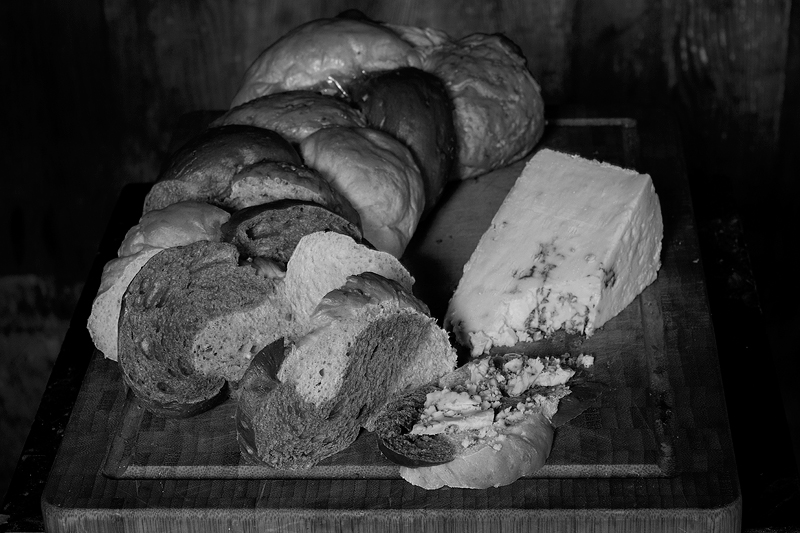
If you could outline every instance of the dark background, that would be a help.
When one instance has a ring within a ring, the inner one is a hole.
[[[388,1],[106,0],[0,2],[0,173],[0,457],[0,496],[4,493],[118,192],[127,183],[153,180],[166,154],[173,129],[183,112],[226,108],[247,66],[265,46],[299,23],[355,7],[375,19],[402,24],[438,27],[457,37],[477,31],[505,33],[521,46],[548,105],[668,107],[678,119],[694,201],[743,494],[745,527],[791,523],[800,512],[796,461],[800,458],[800,395],[797,390],[798,271],[796,257],[800,134],[800,3],[789,0],[543,0],[537,2],[454,0],[446,2]]]

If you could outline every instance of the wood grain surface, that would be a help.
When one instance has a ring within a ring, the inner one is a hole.
[[[485,490],[445,489],[425,491],[393,477],[245,478],[237,476],[199,479],[179,476],[155,479],[115,479],[102,473],[105,459],[121,422],[125,423],[126,395],[116,365],[95,353],[44,492],[43,510],[48,531],[385,531],[454,531],[553,530],[565,527],[575,531],[738,531],[741,523],[741,500],[719,373],[719,363],[710,322],[691,207],[680,148],[675,139],[675,125],[667,114],[643,117],[579,117],[550,121],[544,145],[619,164],[632,160],[636,169],[651,174],[661,202],[666,227],[659,280],[625,313],[642,323],[657,323],[659,328],[642,330],[633,343],[621,327],[620,349],[644,347],[645,353],[617,354],[621,370],[631,382],[642,377],[625,358],[638,356],[647,364],[647,380],[620,393],[609,411],[586,412],[572,426],[593,431],[592,453],[615,457],[622,464],[633,464],[629,449],[603,448],[604,443],[638,424],[648,425],[660,447],[662,475],[605,475],[525,478],[509,486]],[[456,253],[458,239],[476,240],[480,235],[480,206],[456,216],[460,225],[476,227],[463,232],[447,222],[437,234],[436,224],[446,218],[446,206],[459,198],[457,187],[427,226],[414,251],[420,253],[432,245]],[[109,231],[119,236],[130,223],[131,204],[141,203],[142,193],[129,188],[121,199],[121,210],[129,214]],[[164,443],[175,465],[198,455],[200,446],[189,438],[176,449]],[[441,298],[452,288],[450,283],[421,283],[419,288],[441,313]],[[642,415],[642,406],[653,406],[655,417],[651,424]],[[92,351],[91,344],[75,344],[64,349]],[[503,188],[480,178],[469,185]],[[415,268],[441,273],[423,261]],[[464,262],[472,251],[459,250]]]

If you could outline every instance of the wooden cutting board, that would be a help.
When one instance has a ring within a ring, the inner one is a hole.
[[[651,530],[725,531],[738,529],[741,505],[714,343],[706,302],[688,190],[668,115],[638,121],[627,118],[565,118],[549,123],[543,145],[651,173],[660,198],[666,228],[659,280],[593,337],[581,343],[565,337],[552,342],[547,350],[578,350],[595,355],[597,378],[609,385],[599,403],[558,430],[550,459],[542,470],[507,487],[477,491],[458,489],[423,490],[405,483],[374,447],[374,437],[364,432],[352,447],[309,472],[285,472],[245,463],[239,458],[231,403],[189,420],[165,420],[146,413],[125,394],[116,365],[95,352],[44,494],[43,511],[50,531],[99,530],[110,527],[138,530],[209,531],[272,529],[295,531],[318,530],[472,531],[543,527],[585,530],[646,527]],[[417,279],[415,290],[440,319],[465,263],[520,170],[522,163],[450,188],[437,211],[420,228],[403,260]],[[120,239],[142,199],[147,186],[129,187],[120,202],[128,218],[117,221]],[[91,351],[91,344],[74,348]]]

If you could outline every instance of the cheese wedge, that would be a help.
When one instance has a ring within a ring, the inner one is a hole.
[[[633,301],[642,290],[655,280],[659,268],[663,225],[659,201],[649,175],[543,148],[528,163],[505,199],[466,265],[445,317],[445,326],[453,330],[459,342],[470,347],[474,356],[488,351],[494,346],[513,346],[520,342],[538,340],[558,330],[589,336]]]

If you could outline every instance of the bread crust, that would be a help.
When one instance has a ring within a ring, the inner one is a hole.
[[[243,167],[264,161],[285,162],[298,166],[302,166],[302,160],[290,143],[274,131],[247,125],[229,125],[210,129],[193,138],[170,157],[164,170],[145,198],[143,213],[164,208],[174,203],[189,200],[206,202],[225,207],[223,200],[228,193],[232,179]]]
[[[419,167],[423,180],[425,195],[425,213],[430,212],[439,200],[446,183],[450,180],[456,155],[456,138],[453,113],[453,106],[444,83],[434,74],[412,67],[365,75],[347,89],[355,104],[363,111],[370,126],[390,134],[407,146]]]
[[[503,36],[476,33],[434,49],[426,57],[423,69],[432,72],[444,81],[454,105],[456,130],[458,140],[456,174],[459,179],[468,179],[507,165],[526,156],[539,141],[544,131],[544,105],[539,86],[526,66],[526,60],[514,43]]]
[[[263,95],[292,90],[309,89],[330,94],[340,93],[342,87],[365,72],[388,70],[406,66],[421,66],[420,56],[414,48],[391,30],[381,25],[369,21],[346,18],[324,18],[310,21],[293,29],[264,50],[247,70],[241,87],[231,102],[231,109]]]
[[[230,214],[224,210],[203,202],[186,201],[172,204],[161,210],[151,211],[142,216],[137,224],[128,230],[118,250],[118,256],[122,257],[135,254],[148,247],[167,248],[184,245],[200,240],[217,241],[221,240],[221,226],[229,220]]]
[[[400,258],[419,223],[425,203],[424,183],[418,167],[409,149],[394,137],[377,129],[333,127],[320,130],[305,139],[300,146],[301,153],[309,166],[318,170],[327,181],[347,198],[359,214],[365,239],[378,249]]]
[[[211,124],[212,127],[235,124],[251,125],[276,131],[291,143],[297,145],[306,137],[320,129],[333,126],[363,127],[367,125],[366,119],[361,111],[345,99],[331,95],[327,95],[308,90],[295,90],[269,94],[247,102],[230,110]]]
[[[360,216],[345,196],[324,179],[319,172],[303,165],[299,166],[287,162],[262,161],[242,168],[232,176],[224,197],[218,201],[233,211],[282,200],[294,200],[314,202],[341,216],[353,224],[360,227]]]
[[[552,447],[554,432],[552,425],[542,412],[537,412],[518,424],[510,428],[501,448],[497,450],[487,444],[471,449],[469,453],[456,456],[452,461],[439,465],[423,466],[418,468],[400,467],[400,476],[413,485],[430,490],[446,486],[456,488],[483,489],[511,484],[520,478],[533,473],[544,465]]]

